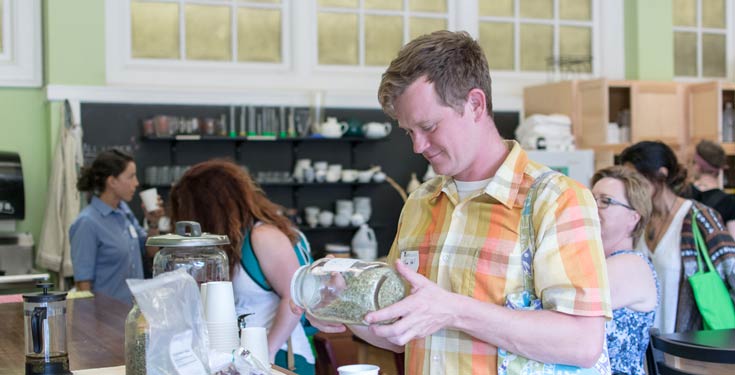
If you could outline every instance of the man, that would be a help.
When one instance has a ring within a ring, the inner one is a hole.
[[[396,120],[411,138],[415,152],[424,155],[439,176],[425,183],[410,196],[403,209],[396,237],[389,255],[397,270],[411,285],[410,295],[392,306],[366,315],[369,327],[350,326],[353,332],[374,345],[399,352],[406,350],[406,374],[497,374],[497,347],[538,361],[590,367],[597,362],[603,348],[605,319],[611,317],[610,300],[595,202],[590,192],[566,177],[555,177],[537,196],[533,218],[537,247],[533,263],[536,295],[543,301],[544,311],[515,311],[503,306],[507,294],[523,289],[519,236],[521,210],[526,194],[534,179],[549,169],[531,161],[515,141],[502,141],[493,121],[488,66],[481,48],[467,33],[440,31],[417,38],[405,46],[383,75],[378,95],[384,111]],[[328,332],[342,331],[344,326],[316,321],[315,325]],[[372,323],[399,319],[387,326]]]
[[[731,235],[735,238],[735,197],[726,193],[719,188],[720,184],[719,175],[726,165],[726,155],[722,147],[716,143],[706,140],[702,140],[697,144],[692,163],[692,172],[694,181],[691,187],[691,198],[713,208],[719,212]]]

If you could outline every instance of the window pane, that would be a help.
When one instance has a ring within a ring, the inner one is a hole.
[[[559,39],[560,57],[572,57],[584,59],[591,57],[591,44],[592,46],[591,36],[592,32],[590,27],[581,27],[561,26],[559,29]],[[590,62],[589,64],[584,63],[584,64],[571,67],[576,72],[591,72],[592,67]]]
[[[427,18],[411,17],[409,20],[409,38],[412,40],[421,35],[428,34],[434,31],[447,29],[447,24],[446,19]]]
[[[673,0],[673,26],[697,26],[696,17],[696,0]]]
[[[323,13],[319,13],[318,18],[318,58],[319,64],[327,64],[358,65],[358,20],[357,15],[351,14]]]
[[[726,38],[724,34],[712,34],[704,33],[702,36],[702,62],[703,76],[710,77],[726,77]]]
[[[489,16],[508,17],[512,17],[514,14],[514,4],[513,0],[478,0],[479,12],[480,16]]]
[[[403,22],[402,17],[390,16],[365,16],[365,64],[370,65],[387,66],[396,55],[402,45],[403,37]]]
[[[231,52],[231,37],[232,33],[231,28],[230,7],[226,6],[196,5],[185,5],[186,35],[186,55],[187,59],[199,60],[212,60],[227,61],[232,59]]]
[[[335,7],[354,8],[358,7],[359,0],[319,0],[318,5],[322,7]]]
[[[479,27],[479,43],[485,53],[489,66],[491,70],[514,70],[514,28],[512,23],[502,23],[480,22]]]
[[[520,43],[521,41],[520,60],[521,70],[528,71],[542,71],[546,70],[547,63],[546,62],[547,58],[553,57],[553,26],[529,24],[522,24],[520,28]]]
[[[723,29],[726,27],[725,20],[726,11],[725,6],[725,0],[707,0],[701,2],[702,16],[702,26],[708,28],[719,28]]]
[[[590,0],[559,0],[559,15],[560,19],[573,20],[591,20],[591,7]]]
[[[238,61],[246,61],[278,63],[282,61],[281,52],[281,10],[270,9],[239,8],[237,16],[238,26]]]
[[[553,18],[553,0],[517,0],[520,1],[520,17],[525,18],[534,18],[549,19]]]
[[[674,32],[674,51],[675,55],[674,68],[676,76],[697,76],[697,37],[696,33],[682,32]]]
[[[434,12],[447,12],[447,0],[409,0],[409,7],[411,11]]]
[[[364,0],[364,8],[369,9],[394,10],[402,10],[403,6],[403,1],[387,0]]]
[[[158,3],[133,1],[131,5],[131,55],[135,58],[163,58],[176,59],[180,58],[179,49],[179,5],[172,3]]]

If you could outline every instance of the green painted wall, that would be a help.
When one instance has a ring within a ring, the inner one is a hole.
[[[626,79],[655,80],[672,80],[674,75],[672,4],[670,0],[625,0],[624,6],[625,28],[624,34],[625,42],[625,51]]]
[[[44,4],[44,42],[45,76],[47,84],[90,85],[105,86],[105,0],[66,0],[62,1],[46,0]]]
[[[18,152],[21,158],[24,176],[26,211],[26,218],[18,223],[18,231],[31,232],[37,242],[41,228],[45,207],[50,155],[49,150],[48,114],[47,103],[45,99],[45,93],[42,89],[0,88],[0,135],[0,150]]]

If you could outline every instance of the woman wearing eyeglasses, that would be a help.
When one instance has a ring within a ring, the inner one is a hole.
[[[653,265],[646,256],[639,252],[632,250],[644,229],[652,211],[649,185],[643,176],[631,169],[615,166],[598,171],[592,178],[592,192],[597,202],[601,226],[602,241],[606,259],[613,311],[613,320],[606,322],[606,333],[609,355],[613,372],[632,375],[641,375],[645,374],[643,358],[649,341],[649,329],[653,325],[655,312],[658,302],[658,282]]]
[[[686,169],[679,163],[675,154],[665,143],[646,141],[637,143],[625,149],[620,156],[621,163],[625,166],[634,168],[648,180],[653,190],[651,197],[653,208],[651,218],[643,234],[643,239],[637,243],[637,249],[650,257],[656,269],[661,285],[661,302],[656,312],[654,326],[664,333],[678,332],[702,329],[702,320],[687,279],[698,270],[695,244],[692,232],[692,222],[696,223],[704,237],[711,260],[730,291],[731,295],[735,281],[735,244],[720,216],[715,210],[698,202],[686,199],[679,196],[685,185],[687,174]]]

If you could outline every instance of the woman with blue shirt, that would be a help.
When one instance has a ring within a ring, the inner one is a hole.
[[[131,302],[131,294],[125,282],[127,278],[143,279],[142,257],[147,236],[158,234],[157,224],[151,224],[148,233],[142,228],[126,203],[131,200],[139,183],[136,174],[136,166],[131,156],[121,151],[113,150],[101,152],[91,166],[83,169],[77,183],[78,190],[92,193],[90,204],[84,208],[70,228],[71,252],[75,283],[78,290],[90,290],[96,293],[102,293],[127,303]],[[145,214],[149,223],[157,223],[164,211],[160,209]]]

